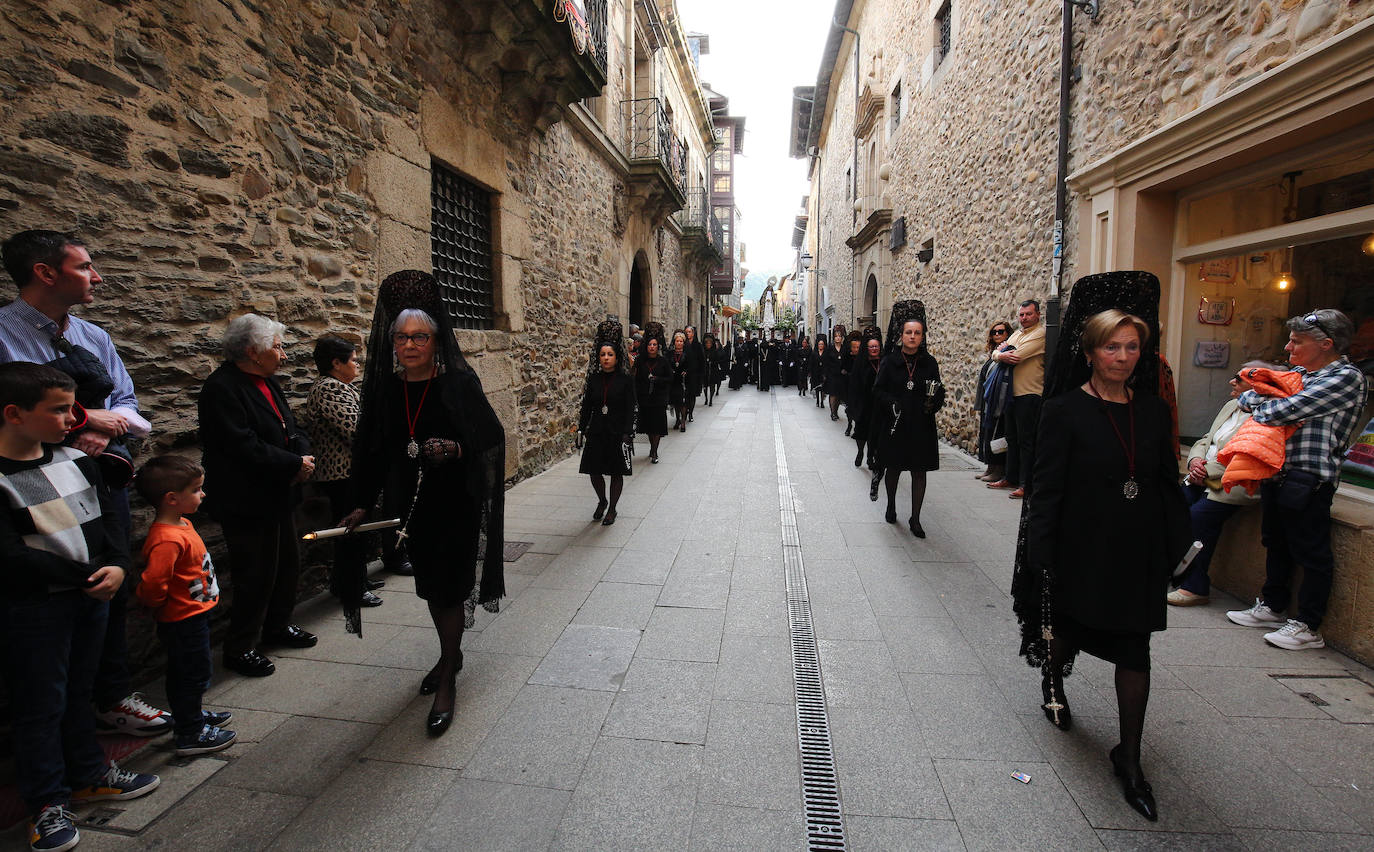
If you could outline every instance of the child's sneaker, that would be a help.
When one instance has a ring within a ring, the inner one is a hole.
[[[1316,649],[1324,647],[1325,643],[1321,634],[1310,629],[1306,623],[1296,620],[1290,619],[1279,630],[1268,633],[1263,636],[1266,642],[1274,646],[1290,650]]]
[[[93,784],[73,791],[71,798],[74,803],[81,803],[108,800],[128,800],[137,798],[152,792],[160,783],[160,778],[156,775],[122,770],[112,762],[105,774]]]
[[[61,852],[72,848],[78,844],[80,836],[74,823],[74,814],[61,805],[50,805],[42,810],[38,816],[29,824],[29,845],[32,852]]]
[[[144,699],[142,693],[135,692],[124,699],[108,711],[96,713],[96,728],[98,734],[120,734],[144,737],[155,736],[172,731],[173,721],[171,714],[150,705]]]
[[[202,724],[214,727],[225,727],[232,719],[232,713],[227,711],[202,711]]]
[[[1286,620],[1282,614],[1273,610],[1260,599],[1256,599],[1255,604],[1250,608],[1245,610],[1227,611],[1227,618],[1234,623],[1242,626],[1253,627],[1266,627],[1275,628],[1283,626]]]
[[[232,745],[236,738],[237,733],[207,724],[203,726],[198,734],[186,737],[176,737],[176,756],[190,756],[209,753],[222,750]]]

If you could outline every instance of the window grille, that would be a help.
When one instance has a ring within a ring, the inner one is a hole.
[[[433,271],[455,329],[490,329],[494,327],[494,286],[491,214],[491,194],[440,163],[433,161],[431,196],[431,246]]]
[[[951,48],[952,26],[951,4],[947,1],[941,7],[936,16],[936,25],[938,29],[938,48],[935,63],[937,67],[949,53]]]

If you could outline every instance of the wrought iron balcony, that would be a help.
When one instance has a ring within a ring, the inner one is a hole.
[[[709,191],[706,187],[691,187],[686,194],[686,206],[674,216],[683,233],[684,249],[701,262],[714,268],[726,258],[726,250],[723,225],[714,214]]]
[[[626,153],[631,166],[630,177],[635,192],[641,199],[655,221],[660,221],[669,214],[682,209],[686,203],[685,189],[687,152],[682,142],[674,136],[667,114],[659,98],[642,98],[623,101],[628,120],[628,149]]]
[[[501,102],[513,119],[540,132],[561,119],[566,105],[601,94],[607,82],[607,0],[466,0],[462,3],[446,5],[450,13],[442,20],[454,30],[462,45],[461,60],[479,74],[488,75],[493,67],[499,71]]]

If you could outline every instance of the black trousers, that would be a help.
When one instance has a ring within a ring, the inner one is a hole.
[[[1009,412],[1005,418],[1006,436],[1008,442],[1006,480],[1012,484],[1024,487],[1028,493],[1031,489],[1031,476],[1035,462],[1035,448],[1042,398],[1041,394],[1028,394],[1013,397]]]
[[[210,638],[210,615],[208,611],[176,622],[162,622],[157,625],[157,633],[166,651],[167,661],[165,682],[168,703],[174,718],[174,732],[178,738],[193,737],[201,731],[203,724],[202,698],[211,683],[212,669]]]
[[[127,577],[109,604],[104,640],[95,676],[92,698],[99,710],[108,710],[128,696],[132,690],[127,647],[127,617],[130,594],[134,582]],[[106,495],[112,507],[122,535],[122,545],[129,550],[132,527],[128,488],[106,489]]]
[[[230,563],[230,584],[233,592],[228,629],[224,643],[224,652],[228,657],[256,649],[263,633],[280,632],[289,626],[296,599],[296,589],[299,572],[299,559],[294,522],[289,508],[277,516],[254,518],[230,517],[221,523]]]
[[[1330,510],[1335,491],[1335,484],[1321,483],[1301,507],[1288,508],[1279,505],[1280,483],[1271,478],[1261,484],[1262,512],[1261,539],[1266,548],[1266,580],[1262,589],[1263,602],[1277,612],[1287,611],[1292,599],[1291,581],[1294,567],[1300,563],[1304,572],[1298,596],[1296,619],[1305,623],[1315,632],[1324,620],[1333,579],[1334,561],[1330,535]]]

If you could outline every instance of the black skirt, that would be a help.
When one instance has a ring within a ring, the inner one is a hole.
[[[1059,613],[1054,616],[1054,628],[1056,636],[1070,645],[1098,658],[1129,670],[1144,672],[1150,672],[1150,659],[1149,655],[1150,633],[1121,633],[1108,631],[1084,625],[1065,614]]]
[[[621,440],[620,436],[604,434],[588,434],[583,449],[578,473],[586,474],[620,476],[632,475],[631,457],[628,452],[628,447]]]

